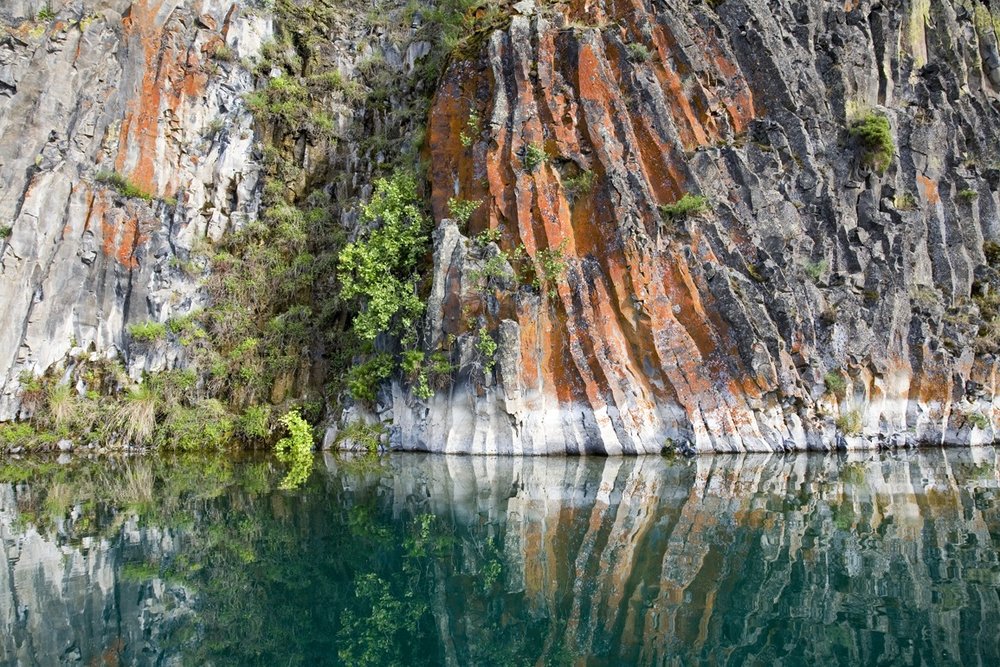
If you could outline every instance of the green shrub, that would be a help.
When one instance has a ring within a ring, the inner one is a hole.
[[[147,321],[129,325],[127,329],[131,337],[137,341],[147,343],[151,343],[162,339],[166,336],[167,330],[167,325],[156,321]]]
[[[894,207],[898,210],[904,211],[915,210],[917,207],[917,203],[914,195],[908,192],[902,192],[894,197]]]
[[[474,244],[478,247],[482,248],[492,243],[499,243],[502,236],[502,230],[498,227],[494,228],[489,228],[479,233],[473,240]]]
[[[96,173],[95,180],[99,183],[104,184],[117,192],[123,197],[140,199],[150,203],[153,199],[153,195],[147,192],[124,176],[112,171],[102,170]]]
[[[378,224],[359,240],[346,246],[339,255],[338,272],[342,286],[342,294],[345,299],[360,299],[363,309],[354,319],[353,328],[362,340],[374,340],[380,332],[391,331],[402,335],[411,333],[424,308],[423,300],[416,293],[416,271],[427,250],[426,223],[416,191],[416,183],[411,175],[399,173],[390,179],[379,179],[373,199],[363,209],[362,222],[371,225]]]
[[[564,179],[563,184],[568,197],[571,201],[582,195],[590,192],[595,181],[595,174],[589,170],[584,170],[575,176]]]
[[[846,435],[853,436],[860,435],[863,429],[862,414],[856,409],[841,414],[835,421],[836,426],[840,431]]]
[[[230,62],[234,60],[234,54],[232,49],[225,43],[218,45],[212,53],[212,58],[219,61]]]
[[[707,198],[701,195],[693,195],[689,193],[685,193],[679,200],[671,204],[660,205],[661,214],[668,220],[678,220],[706,213],[709,209],[709,203]]]
[[[237,421],[236,428],[238,435],[246,442],[260,442],[269,438],[271,431],[271,410],[269,406],[251,406],[246,409]]]
[[[285,414],[279,421],[288,430],[288,435],[280,439],[275,446],[275,450],[278,460],[290,466],[279,487],[283,489],[293,489],[299,487],[307,479],[312,468],[314,440],[312,428],[302,417],[296,409]]]
[[[0,226],[0,240],[4,240],[10,238],[12,234],[12,227],[7,225],[2,225],[4,226]]]
[[[847,381],[839,371],[829,371],[824,377],[824,382],[827,390],[830,394],[842,399],[846,396]]]
[[[347,383],[349,391],[354,400],[368,404],[374,404],[379,386],[391,375],[393,368],[393,361],[390,355],[382,353],[365,362],[350,369],[348,373]]]
[[[563,279],[567,266],[564,255],[566,243],[565,241],[557,248],[550,248],[537,251],[535,258],[538,262],[541,272],[536,274],[532,285],[538,289],[547,286],[549,296],[554,297],[557,292],[557,286]]]
[[[985,430],[991,427],[991,420],[980,412],[972,412],[965,415],[967,421],[973,426],[981,430]]]
[[[548,160],[548,156],[543,146],[532,143],[524,147],[522,162],[525,170],[529,172],[533,172],[538,167]]]
[[[464,226],[475,212],[482,206],[482,200],[467,200],[451,198],[448,203],[449,212],[452,217],[459,226]]]
[[[47,5],[38,12],[37,16],[37,20],[44,22],[54,20],[56,17],[56,13],[52,9],[50,5]]]
[[[648,47],[641,43],[632,43],[627,46],[628,57],[630,61],[638,63],[647,62],[652,58],[652,54]]]
[[[162,426],[158,429],[157,440],[163,446],[184,451],[202,451],[217,450],[229,445],[234,433],[234,423],[231,417],[220,402],[213,398],[198,402],[193,408],[175,406],[168,414]]]
[[[895,150],[890,123],[886,116],[875,112],[869,112],[863,117],[852,123],[849,128],[849,133],[859,141],[863,149],[863,162],[880,173],[884,173],[891,163],[895,154]]]
[[[497,343],[490,334],[488,329],[484,326],[479,329],[476,348],[482,358],[484,373],[488,375],[491,373],[495,364],[495,357],[498,347]]]
[[[958,197],[962,202],[970,203],[978,198],[979,194],[976,190],[968,189],[964,189],[958,192]]]
[[[818,283],[829,266],[825,260],[821,260],[816,262],[809,262],[803,267],[806,273],[814,283]]]

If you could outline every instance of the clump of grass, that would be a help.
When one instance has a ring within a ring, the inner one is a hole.
[[[336,444],[340,446],[346,443],[350,443],[370,454],[374,454],[377,452],[381,436],[385,430],[381,424],[368,424],[359,420],[352,422],[341,429],[336,438]]]
[[[136,323],[128,326],[128,332],[134,340],[145,343],[151,343],[162,339],[166,336],[167,330],[167,325],[163,323],[152,321]]]
[[[828,264],[825,259],[814,262],[807,262],[803,268],[806,273],[814,283],[819,283],[823,275],[828,270]]]
[[[214,60],[225,62],[232,62],[235,56],[233,51],[226,43],[220,43],[213,51],[211,55]]]
[[[859,410],[854,409],[843,413],[835,421],[836,426],[844,435],[855,436],[861,434],[863,427],[862,415]]]
[[[150,203],[153,199],[153,195],[147,192],[124,176],[115,172],[106,170],[101,170],[95,175],[95,180],[100,183],[106,185],[117,192],[123,197],[140,199]]]
[[[52,9],[50,5],[47,5],[37,12],[37,21],[50,21],[56,19],[56,13]]]
[[[832,395],[841,399],[845,397],[847,384],[843,375],[838,371],[829,371],[824,377],[824,381],[827,391]]]
[[[978,198],[979,194],[976,190],[968,189],[964,189],[958,192],[958,197],[962,202],[970,203]]]
[[[116,428],[127,442],[142,446],[151,439],[156,427],[156,418],[159,405],[159,396],[150,383],[146,382],[131,389],[116,410],[113,421]]]
[[[533,143],[528,145],[524,148],[522,160],[523,165],[526,171],[532,172],[537,168],[548,160],[548,156],[543,146]]]
[[[12,227],[7,225],[2,225],[4,226],[0,226],[0,240],[5,240],[11,237],[12,233]]]
[[[708,199],[704,196],[685,193],[679,200],[671,204],[660,205],[661,214],[668,220],[679,220],[694,216],[700,215],[707,212],[710,209]]]
[[[874,112],[869,112],[849,126],[849,133],[859,141],[863,149],[863,159],[866,164],[881,174],[885,172],[891,163],[895,154],[895,148],[890,124],[888,119],[885,115]]]
[[[652,54],[648,47],[641,43],[632,43],[626,47],[630,61],[638,63],[647,62],[652,58]]]
[[[589,170],[584,170],[575,176],[569,177],[563,180],[563,185],[566,191],[568,197],[571,201],[582,195],[590,192],[596,179],[595,174]]]

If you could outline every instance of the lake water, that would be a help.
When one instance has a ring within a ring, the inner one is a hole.
[[[0,664],[431,665],[1000,665],[1000,523],[997,451],[984,449],[839,456],[722,456],[691,459],[519,459],[394,455],[380,463],[317,457],[305,482],[290,490],[285,466],[266,458],[229,459],[196,457],[0,462]]]

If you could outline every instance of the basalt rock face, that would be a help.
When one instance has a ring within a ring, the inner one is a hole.
[[[426,332],[428,351],[448,349],[461,368],[451,388],[422,403],[398,383],[393,388],[394,444],[404,448],[483,453],[643,453],[675,445],[697,451],[755,451],[978,443],[994,439],[997,363],[979,305],[994,275],[983,244],[999,238],[1000,65],[995,4],[979,2],[828,2],[577,0],[543,6],[528,0],[515,4],[510,26],[491,35],[478,58],[453,63],[441,82],[430,118],[429,146],[435,218],[447,218],[450,197],[483,201],[465,229],[445,220],[435,232],[435,271]],[[871,167],[850,123],[873,112],[889,119],[896,148],[885,174]],[[660,211],[689,193],[708,197],[709,211],[676,219]],[[566,264],[564,273],[547,281],[542,251]],[[538,277],[539,290],[516,280],[519,265]],[[469,242],[489,228],[496,244]],[[487,333],[498,346],[494,356],[481,344]]]
[[[271,32],[270,20],[224,0],[89,0],[85,2],[17,2],[0,9],[4,32],[0,33],[0,224],[5,230],[0,249],[0,421],[18,416],[20,373],[40,374],[55,368],[71,369],[79,359],[124,357],[133,376],[183,364],[183,349],[138,344],[127,335],[127,325],[188,313],[205,301],[192,251],[202,240],[216,240],[256,214],[259,198],[253,119],[243,105],[243,95],[254,88],[252,77],[237,61],[255,55]],[[128,181],[142,196],[123,197],[106,179],[113,172]],[[37,13],[48,6],[58,18],[49,20]]]

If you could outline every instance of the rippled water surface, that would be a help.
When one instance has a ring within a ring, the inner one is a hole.
[[[661,459],[513,459],[396,455],[379,464],[318,458],[304,485],[289,491],[284,467],[269,459],[158,458],[96,461],[0,461],[0,664],[455,665],[869,664],[1000,665],[1000,524],[997,452],[987,449],[862,456],[720,457],[673,461]]]

